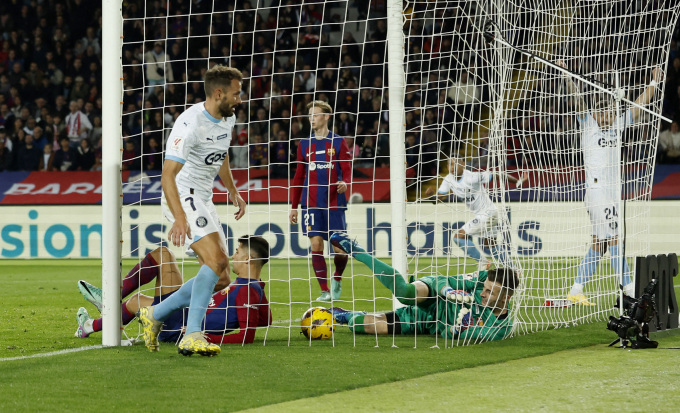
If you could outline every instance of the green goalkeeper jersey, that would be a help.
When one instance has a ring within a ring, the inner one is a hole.
[[[487,270],[476,273],[452,276],[443,276],[435,275],[417,279],[428,285],[434,297],[418,304],[413,308],[416,322],[421,323],[430,334],[439,334],[447,339],[456,338],[463,340],[471,344],[495,340],[501,340],[507,337],[510,333],[512,325],[512,320],[507,313],[499,318],[493,314],[493,309],[481,305],[482,300],[481,296],[487,276]],[[453,328],[456,324],[459,310],[464,306],[462,304],[449,301],[444,297],[439,296],[439,292],[444,286],[449,286],[455,290],[463,290],[473,295],[475,301],[466,307],[470,308],[473,319],[473,324],[459,334]]]

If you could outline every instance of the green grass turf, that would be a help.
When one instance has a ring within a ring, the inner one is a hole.
[[[464,370],[598,344],[608,343],[615,336],[604,328],[603,322],[521,336],[501,342],[444,350],[430,349],[434,344],[445,345],[431,337],[418,337],[416,350],[413,338],[399,336],[393,349],[391,337],[382,337],[377,348],[374,336],[354,336],[344,327],[334,334],[335,341],[314,342],[312,346],[294,329],[281,328],[270,330],[263,348],[264,331],[257,331],[256,344],[248,346],[226,346],[218,358],[180,357],[171,344],[162,343],[160,353],[151,354],[142,346],[90,350],[42,358],[34,358],[0,362],[0,411],[138,410],[147,405],[153,411],[187,410],[204,411],[217,404],[219,410],[234,411],[426,376],[437,373]],[[0,261],[0,358],[33,355],[50,351],[75,348],[101,343],[99,333],[87,339],[75,339],[75,310],[83,305],[93,310],[82,298],[75,287],[77,279],[86,279],[99,285],[100,263],[96,261],[56,260],[52,261]],[[290,295],[297,303],[290,311],[282,306],[273,307],[275,319],[298,318],[310,303],[302,303],[318,293],[317,286],[310,289],[308,280],[291,281]],[[391,308],[391,302],[383,286],[374,286],[372,277],[354,276],[352,289],[346,281],[345,297],[371,298],[373,289],[384,297],[376,306],[378,310]],[[308,277],[307,261],[290,263],[290,273],[299,278]],[[387,410],[399,410],[402,397],[387,396]],[[273,282],[272,289],[278,291],[283,287],[281,282]],[[358,301],[357,305],[367,310],[368,302]],[[136,325],[127,328],[136,334]],[[280,272],[281,268],[272,268],[272,273]]]

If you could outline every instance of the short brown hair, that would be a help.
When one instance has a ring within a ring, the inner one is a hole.
[[[218,64],[207,71],[204,80],[204,87],[207,98],[208,97],[212,96],[213,92],[220,87],[229,87],[229,86],[233,80],[238,80],[240,83],[244,77],[240,70],[222,65]]]
[[[332,113],[332,109],[330,105],[326,102],[321,100],[315,100],[307,104],[306,108],[307,112],[313,107],[317,107],[322,109],[322,112],[326,114],[330,114]]]
[[[249,252],[260,266],[261,267],[267,263],[269,259],[269,253],[270,249],[269,244],[264,238],[260,236],[250,235],[244,235],[238,239],[239,244],[240,244],[244,247],[249,249]]]
[[[499,268],[488,271],[487,278],[489,280],[500,284],[507,289],[509,294],[512,295],[514,291],[519,285],[519,278],[514,270],[507,268]]]

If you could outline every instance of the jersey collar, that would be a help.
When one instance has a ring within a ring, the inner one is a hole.
[[[221,120],[214,117],[205,109],[205,103],[203,103],[203,113],[211,122],[215,123],[219,123]]]

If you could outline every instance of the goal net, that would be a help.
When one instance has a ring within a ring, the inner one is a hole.
[[[316,99],[328,102],[333,109],[328,129],[346,139],[352,158],[352,178],[346,214],[348,233],[372,255],[389,263],[408,256],[407,266],[396,268],[405,278],[465,274],[484,266],[514,268],[522,278],[510,305],[515,332],[528,332],[603,318],[610,313],[618,290],[618,276],[609,263],[611,247],[582,291],[593,305],[557,306],[567,297],[591,241],[591,227],[585,207],[586,172],[575,98],[584,100],[588,108],[612,92],[612,110],[624,113],[650,83],[652,68],[666,65],[672,28],[680,10],[673,2],[575,1],[532,2],[520,1],[370,1],[282,2],[274,0],[145,2],[140,0],[123,3],[122,79],[122,232],[123,276],[157,247],[168,247],[176,258],[154,264],[158,269],[176,265],[186,282],[198,271],[197,257],[167,243],[168,222],[162,216],[160,175],[167,138],[178,116],[191,105],[205,100],[202,78],[209,68],[220,63],[243,71],[243,104],[237,109],[229,159],[238,190],[248,203],[247,214],[237,223],[223,183],[215,180],[214,197],[227,238],[227,250],[231,256],[241,235],[260,234],[270,242],[271,258],[261,273],[274,322],[259,328],[254,342],[270,345],[308,345],[312,342],[300,336],[300,318],[309,307],[320,306],[382,314],[394,309],[393,295],[362,262],[350,259],[342,275],[342,296],[328,303],[315,302],[320,293],[319,279],[302,225],[288,222],[298,145],[311,134],[306,104]],[[626,200],[616,212],[625,258],[648,251],[645,201],[649,200],[659,118],[642,111],[613,143],[620,152],[616,166],[621,198]],[[494,175],[486,189],[498,213],[493,225],[467,239],[456,234],[476,217],[452,194],[437,196],[452,156],[470,172]],[[381,327],[375,321],[350,335],[345,326],[337,326],[331,341],[334,345],[414,345],[447,346],[484,342],[489,336],[428,335],[427,314],[416,307],[413,334],[397,335],[393,327],[385,337],[372,333]],[[404,182],[407,200],[403,216],[393,214],[390,184]],[[324,248],[328,284],[342,265],[325,241]],[[663,87],[661,82],[646,108],[659,114]],[[402,61],[388,55],[388,40],[405,45]],[[400,25],[388,24],[388,9],[393,4],[401,11]],[[405,85],[402,110],[389,102],[399,90],[400,79]],[[547,66],[539,60],[564,61],[568,74]],[[153,281],[139,287],[149,298],[159,294]],[[128,337],[140,335],[136,322],[123,330]],[[389,125],[403,115],[404,134]],[[390,64],[398,72],[401,79],[387,77]],[[568,91],[568,79],[578,87],[577,95]],[[523,187],[516,188],[511,178],[524,178]],[[223,330],[238,332],[240,327],[226,324]],[[471,249],[478,251],[481,259],[470,258]],[[394,165],[406,162],[405,174]],[[406,248],[396,247],[405,234]],[[485,39],[484,32],[493,32],[495,39]]]

